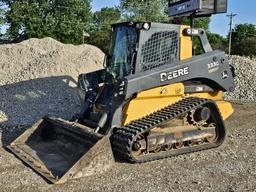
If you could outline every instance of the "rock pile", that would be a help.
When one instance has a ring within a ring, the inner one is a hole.
[[[104,54],[96,47],[88,45],[84,45],[76,46],[63,44],[51,38],[46,38],[42,39],[31,39],[18,44],[0,45],[0,125],[16,126],[19,125],[29,126],[42,117],[47,115],[61,117],[67,119],[71,118],[73,114],[79,110],[80,104],[76,91],[76,80],[79,74],[101,69],[104,58]],[[256,60],[237,56],[233,56],[231,62],[236,69],[236,73],[237,77],[235,78],[236,88],[234,92],[225,94],[225,98],[229,100],[250,101],[256,101]]]
[[[247,101],[251,101],[255,102],[256,100],[256,59],[252,59],[238,56],[232,56],[230,60],[230,62],[235,68],[236,74],[235,83],[236,87],[234,92],[227,93],[225,94],[225,98],[229,100],[233,100],[243,102]]]
[[[33,123],[38,119],[46,115],[56,116],[69,119],[79,108],[80,103],[75,88],[78,75],[84,73],[102,68],[102,64],[104,59],[104,54],[96,47],[89,45],[82,45],[76,46],[63,44],[51,38],[46,38],[42,39],[32,39],[16,44],[0,45],[0,124],[12,126],[21,125],[29,125]]]

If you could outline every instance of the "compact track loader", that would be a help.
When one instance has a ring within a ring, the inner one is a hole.
[[[234,72],[224,52],[220,51],[213,51],[208,41],[204,30],[181,25],[153,23],[149,22],[128,22],[113,25],[113,32],[111,40],[110,52],[106,57],[106,64],[105,69],[80,75],[78,81],[78,88],[82,103],[81,111],[69,121],[57,118],[47,117],[39,121],[7,147],[19,158],[50,182],[55,183],[62,183],[70,179],[98,173],[108,169],[113,161],[113,152],[116,157],[135,163],[140,163],[192,152],[218,147],[223,143],[226,134],[224,122],[233,112],[231,104],[223,100],[223,92],[234,90]],[[192,55],[193,38],[199,38],[205,53],[199,55]],[[170,2],[170,9],[174,6],[180,6],[190,1]]]

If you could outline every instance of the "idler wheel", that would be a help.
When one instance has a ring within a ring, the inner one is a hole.
[[[211,112],[209,108],[205,107],[197,109],[196,110],[194,114],[194,119],[196,122],[205,121],[209,120],[211,115]]]

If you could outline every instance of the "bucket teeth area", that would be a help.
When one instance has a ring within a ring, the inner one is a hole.
[[[42,176],[49,181],[53,183],[62,183],[71,178],[78,177],[82,177],[89,174],[88,173],[81,173],[81,169],[86,172],[86,166],[88,166],[92,169],[90,165],[93,162],[95,170],[98,164],[102,165],[103,163],[106,167],[114,161],[110,143],[107,137],[100,134],[94,133],[92,129],[79,124],[69,122],[64,120],[51,118],[46,118],[38,122],[13,142],[8,148],[13,153],[25,163]],[[101,155],[102,162],[98,159]],[[97,162],[93,161],[97,158]],[[104,154],[106,158],[102,157]],[[93,171],[97,173],[97,170]]]

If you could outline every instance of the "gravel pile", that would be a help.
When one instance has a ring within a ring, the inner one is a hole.
[[[237,56],[232,56],[230,62],[235,67],[236,73],[235,83],[236,87],[234,92],[232,92],[225,94],[225,98],[229,100],[233,100],[242,102],[247,101],[256,101],[256,80],[255,82],[256,76],[256,59],[251,59],[243,57]]]
[[[38,119],[46,115],[56,116],[64,118],[70,118],[79,108],[79,99],[76,92],[76,81],[79,74],[101,69],[104,58],[104,54],[96,47],[89,45],[82,45],[76,46],[63,44],[51,38],[45,38],[43,39],[31,39],[18,44],[0,45],[0,121],[0,125],[16,126],[17,125],[28,125],[32,124]]]
[[[63,44],[51,38],[45,38],[43,39],[31,39],[18,44],[0,45],[0,125],[16,126],[21,125],[27,126],[32,124],[37,120],[47,115],[61,117],[67,119],[71,118],[73,114],[79,110],[80,104],[76,91],[76,81],[79,74],[100,69],[104,59],[104,54],[96,47],[89,45],[84,45],[76,46]],[[247,58],[237,56],[233,56],[231,62],[236,69],[237,76],[235,80],[236,88],[234,92],[225,94],[225,98],[229,100],[250,101],[256,101],[256,60],[251,60]]]

